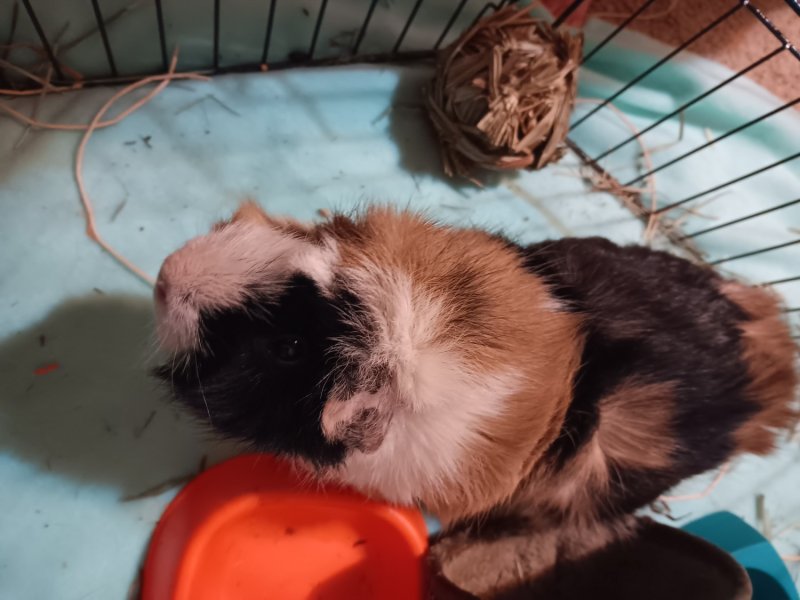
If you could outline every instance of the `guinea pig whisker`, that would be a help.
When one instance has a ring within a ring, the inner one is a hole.
[[[191,355],[188,353],[183,353],[178,360],[178,353],[177,351],[175,354],[176,358],[176,370],[180,369],[181,374],[185,374],[188,372],[191,362]]]
[[[297,401],[298,404],[302,404],[311,398],[314,394],[316,390],[311,389],[311,391],[300,398]],[[310,425],[307,425],[308,428],[310,428]]]
[[[170,372],[170,376],[172,395],[173,397],[177,397],[177,392],[176,392],[174,376],[175,376],[176,364],[178,353],[173,351],[172,358],[172,362]]]
[[[320,383],[320,388],[324,389],[332,382],[336,383],[335,379],[338,375],[338,371],[335,367],[328,371],[323,377]]]
[[[194,365],[200,392],[208,415],[210,425],[213,427],[213,422],[210,411],[209,405],[208,405],[203,386],[200,376],[197,360]]]

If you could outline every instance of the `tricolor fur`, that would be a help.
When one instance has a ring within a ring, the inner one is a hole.
[[[254,204],[245,204],[233,218],[187,244],[164,262],[157,289],[160,338],[175,359],[161,371],[176,396],[223,434],[293,458],[324,479],[335,479],[396,503],[423,505],[448,523],[505,514],[520,515],[547,528],[554,523],[611,523],[653,500],[682,479],[718,466],[739,452],[768,453],[779,431],[794,424],[794,346],[775,297],[765,290],[724,280],[713,272],[667,254],[638,247],[622,248],[600,239],[567,239],[524,247],[483,231],[439,226],[415,214],[376,207],[354,217],[338,216],[313,226],[268,216]]]

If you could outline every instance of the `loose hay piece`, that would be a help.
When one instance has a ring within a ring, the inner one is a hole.
[[[22,124],[41,129],[65,131],[85,131],[76,152],[74,173],[86,221],[86,234],[118,262],[151,286],[155,284],[155,280],[123,255],[101,237],[96,226],[93,204],[87,193],[83,179],[82,168],[86,146],[95,130],[111,126],[123,120],[146,104],[163,91],[167,85],[176,80],[186,80],[209,81],[208,77],[193,72],[176,73],[178,55],[175,49],[167,73],[160,75],[149,76],[134,82],[116,92],[99,110],[89,124],[67,124],[43,122],[23,114],[11,107],[10,104],[0,99],[0,112],[4,112]],[[153,83],[158,83],[151,91],[111,119],[102,120],[106,113],[121,99],[132,92]],[[43,90],[47,93],[54,91],[47,80],[43,80],[19,67],[13,67],[24,72],[28,78],[41,84],[42,88],[33,91],[38,94]],[[0,97],[13,91],[0,88]],[[56,89],[55,91],[69,91],[80,87]]]
[[[578,70],[582,53],[582,36],[554,29],[548,24],[529,16],[529,8],[506,7],[476,24],[439,55],[434,79],[427,99],[431,119],[441,142],[445,172],[450,176],[458,175],[475,181],[474,169],[504,170],[542,167],[563,155],[570,113],[575,100]]]

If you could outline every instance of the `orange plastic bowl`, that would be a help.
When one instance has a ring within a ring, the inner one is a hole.
[[[249,455],[234,458],[199,475],[171,502],[155,530],[145,562],[142,585],[142,600],[313,600],[358,599],[407,600],[422,598],[425,584],[424,555],[427,549],[427,529],[420,513],[368,500],[350,490],[329,486],[323,489],[301,484],[288,465],[266,455]]]

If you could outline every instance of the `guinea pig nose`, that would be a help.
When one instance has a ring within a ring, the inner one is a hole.
[[[154,294],[155,300],[157,304],[166,305],[168,286],[167,282],[163,278],[159,277],[155,287]]]

